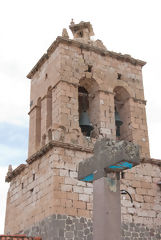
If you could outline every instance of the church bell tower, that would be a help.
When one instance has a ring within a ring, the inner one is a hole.
[[[63,29],[62,36],[58,36],[27,76],[31,80],[29,137],[28,158],[26,162],[7,174],[6,181],[11,182],[7,200],[5,233],[25,233],[29,236],[40,236],[46,240],[80,239],[92,240],[92,194],[93,188],[92,183],[79,182],[77,170],[79,162],[92,156],[95,142],[100,139],[107,138],[118,141],[125,140],[137,143],[140,147],[140,152],[142,159],[149,159],[149,144],[145,108],[145,103],[142,76],[142,68],[146,62],[133,58],[129,55],[108,51],[100,39],[95,41],[91,39],[94,34],[91,22],[81,22],[77,25],[72,21],[69,27],[73,35],[73,39],[69,38],[67,30]]]

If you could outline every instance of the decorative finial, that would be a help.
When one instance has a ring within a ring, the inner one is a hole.
[[[7,175],[11,174],[13,170],[12,167],[12,165],[10,165],[9,164],[8,169]]]
[[[72,17],[70,24],[73,25],[75,24],[73,19]]]
[[[67,38],[69,38],[69,36],[66,28],[63,28],[62,35],[62,37]]]

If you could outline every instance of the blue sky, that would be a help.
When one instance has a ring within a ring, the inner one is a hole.
[[[28,139],[28,127],[26,126],[17,125],[12,123],[0,122],[0,165],[3,166],[7,166],[10,164],[14,165],[18,165],[25,161],[27,159]]]
[[[0,204],[1,208],[0,217],[0,233],[3,233],[4,216],[6,196],[8,185],[4,183],[4,178],[9,164],[15,166],[26,161],[27,156],[28,140],[28,120],[30,85],[30,80],[25,77],[31,69],[45,52],[52,42],[62,33],[62,29],[66,27],[71,38],[71,34],[68,27],[72,17],[77,24],[81,21],[91,21],[95,34],[94,39],[101,39],[108,50],[129,54],[136,58],[147,61],[147,65],[143,69],[143,73],[145,96],[147,103],[147,116],[151,154],[152,158],[161,158],[160,136],[161,110],[160,92],[161,86],[161,73],[160,69],[161,61],[161,33],[160,29],[161,17],[160,11],[161,7],[161,0],[99,0],[101,1],[71,0],[67,1],[63,0],[56,1],[50,0],[29,0],[25,1],[19,0],[6,0],[0,2],[0,27],[1,31],[0,46],[0,79],[1,83],[0,88]]]

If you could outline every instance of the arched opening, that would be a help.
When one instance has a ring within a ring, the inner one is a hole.
[[[80,84],[78,88],[78,93],[79,113],[79,125],[84,136],[91,137],[93,132],[94,132],[98,122],[98,118],[97,114],[99,113],[98,106],[99,105],[95,103],[98,102],[99,102],[98,97],[96,93],[98,89],[98,85],[94,79],[87,79],[85,78],[80,80]]]
[[[129,100],[130,96],[126,89],[122,87],[116,87],[114,90],[114,98],[115,116],[116,135],[116,138],[119,140],[126,140],[131,141],[132,139],[131,131],[130,126],[131,118],[130,109],[130,105]]]
[[[51,128],[52,122],[52,89],[53,88],[49,87],[47,93],[47,115],[46,124],[47,130],[50,126]]]
[[[41,99],[40,97],[37,101],[36,112],[36,147],[40,146],[41,138]]]

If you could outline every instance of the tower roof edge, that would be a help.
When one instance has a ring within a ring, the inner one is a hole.
[[[47,50],[47,51],[39,60],[29,73],[28,72],[27,78],[32,79],[32,78],[34,75],[41,67],[55,50],[61,42],[62,43],[68,45],[72,45],[85,50],[90,51],[96,52],[98,54],[104,56],[109,56],[119,60],[129,62],[134,65],[140,65],[142,68],[146,63],[147,62],[137,59],[136,59],[127,54],[123,54],[114,52],[112,51],[106,50],[102,48],[94,46],[91,44],[87,43],[83,43],[79,41],[74,39],[70,39],[60,36],[59,35],[56,39]]]

